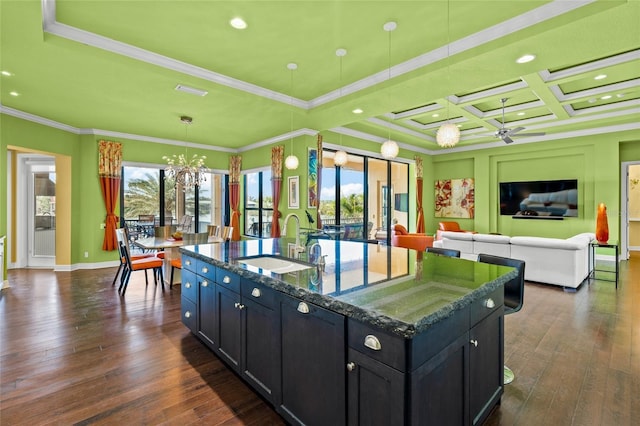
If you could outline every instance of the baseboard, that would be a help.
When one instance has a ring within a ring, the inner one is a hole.
[[[7,280],[5,280],[1,283],[0,290],[3,290],[7,288],[10,288],[9,281]]]
[[[55,265],[54,271],[59,272],[69,272],[79,270],[97,269],[115,267],[119,266],[119,261],[112,261],[93,263],[83,263],[68,265]]]

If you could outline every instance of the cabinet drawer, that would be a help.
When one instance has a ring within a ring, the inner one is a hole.
[[[499,309],[502,310],[504,301],[504,289],[500,287],[489,294],[484,296],[472,303],[470,311],[470,326],[474,325],[494,312]]]
[[[198,261],[194,258],[183,254],[181,259],[182,267],[183,270],[189,270],[195,272],[197,271],[196,266]]]
[[[405,355],[405,341],[402,337],[390,334],[380,329],[348,318],[348,346],[378,361],[402,371],[406,368]]]
[[[181,290],[182,298],[185,299],[185,298],[195,303],[197,299],[197,278],[195,273],[189,270],[183,269],[181,273],[181,279],[182,283],[181,286]]]
[[[216,282],[216,272],[217,268],[209,263],[198,260],[196,273],[207,280],[212,282]]]
[[[227,270],[221,268],[217,268],[216,275],[216,283],[224,286],[238,292],[240,291],[240,276]]]
[[[241,280],[241,294],[243,298],[251,299],[251,300],[262,305],[274,309],[277,303],[276,296],[276,291],[264,285],[246,280]]]
[[[196,307],[195,303],[190,300],[183,297],[181,301],[181,315],[182,323],[192,331],[190,332],[196,333],[197,329],[197,324]]]

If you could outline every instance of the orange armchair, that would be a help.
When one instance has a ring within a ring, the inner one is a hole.
[[[392,230],[391,242],[392,246],[408,248],[420,251],[425,251],[427,247],[432,247],[434,238],[422,233],[409,233],[403,225],[395,224]]]
[[[436,240],[440,240],[442,239],[441,234],[442,231],[459,232],[473,232],[471,231],[467,231],[460,228],[458,223],[454,221],[441,221],[443,222],[439,222],[439,228],[436,233]]]

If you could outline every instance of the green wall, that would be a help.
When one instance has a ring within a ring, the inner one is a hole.
[[[474,219],[458,220],[462,227],[480,232],[497,232],[507,235],[525,235],[550,236],[564,238],[580,232],[593,232],[595,228],[595,211],[597,203],[604,202],[608,207],[610,235],[619,235],[620,162],[640,160],[640,135],[637,130],[530,144],[516,144],[487,149],[431,156],[422,153],[424,172],[424,208],[427,234],[435,233],[440,218],[434,217],[433,208],[434,195],[433,182],[438,179],[464,178],[471,177],[475,179],[476,213]],[[154,164],[163,164],[162,156],[183,153],[184,147],[141,141],[72,133],[1,114],[0,145],[0,162],[3,166],[0,181],[0,236],[7,233],[7,183],[5,169],[8,145],[47,153],[71,156],[73,178],[72,203],[71,264],[107,262],[117,260],[116,252],[105,252],[101,250],[103,231],[99,228],[105,217],[104,207],[99,186],[97,141],[101,139],[115,140],[123,143],[123,161]],[[530,220],[515,220],[498,214],[498,185],[500,181],[577,178],[579,182],[579,217],[560,221]],[[300,160],[299,168],[294,171],[284,170],[284,186],[289,176],[300,176],[300,210],[288,211],[285,189],[280,205],[283,217],[292,212],[297,213],[305,224],[307,157],[307,148],[316,146],[316,136],[304,136],[293,139],[293,150]],[[269,167],[271,145],[241,152],[243,170]],[[190,148],[188,152],[207,156],[207,167],[227,171],[230,153]],[[343,136],[342,143],[347,147],[377,153],[380,147],[378,143]],[[325,143],[338,144],[340,139],[330,132],[323,132]],[[412,160],[417,153],[401,149],[400,156]],[[410,193],[410,212],[415,212],[415,193]],[[285,157],[291,153],[291,142],[278,143],[285,146]],[[415,178],[414,170],[411,166],[410,179]],[[83,258],[84,251],[89,251],[89,258]]]

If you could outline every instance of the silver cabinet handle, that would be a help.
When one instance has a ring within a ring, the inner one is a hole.
[[[189,266],[192,264],[190,260],[186,260],[185,263],[188,267]]]
[[[184,318],[189,318],[191,317],[191,313],[190,311],[186,311],[184,315],[186,317]]]
[[[485,302],[485,307],[489,309],[493,309],[495,307],[495,303],[493,299],[492,298],[488,298]]]
[[[185,288],[189,289],[192,286],[190,282],[186,282],[185,284]]]
[[[308,314],[310,311],[309,306],[304,302],[300,302],[297,308],[297,311],[304,314]]]
[[[208,283],[205,279],[205,281],[202,281],[202,287],[208,287]]]
[[[367,335],[365,338],[364,342],[364,346],[365,346],[373,350],[374,350],[378,351],[382,349],[382,346],[379,340],[376,336],[372,335]]]
[[[246,306],[238,302],[235,302],[234,305],[235,308],[240,309],[244,309],[245,307]]]
[[[254,287],[251,293],[252,296],[258,298],[261,296],[261,292],[260,289]]]
[[[204,267],[201,269],[203,273],[208,273],[208,271],[209,271],[207,267]]]
[[[478,345],[478,341],[476,340],[472,340],[474,339],[470,340],[470,343],[475,347],[479,346]]]
[[[347,370],[350,372],[354,370],[355,370],[356,366],[357,365],[353,362],[348,362],[346,368],[347,366]]]
[[[224,276],[223,281],[223,283],[227,284],[231,282],[231,278],[228,276]]]

